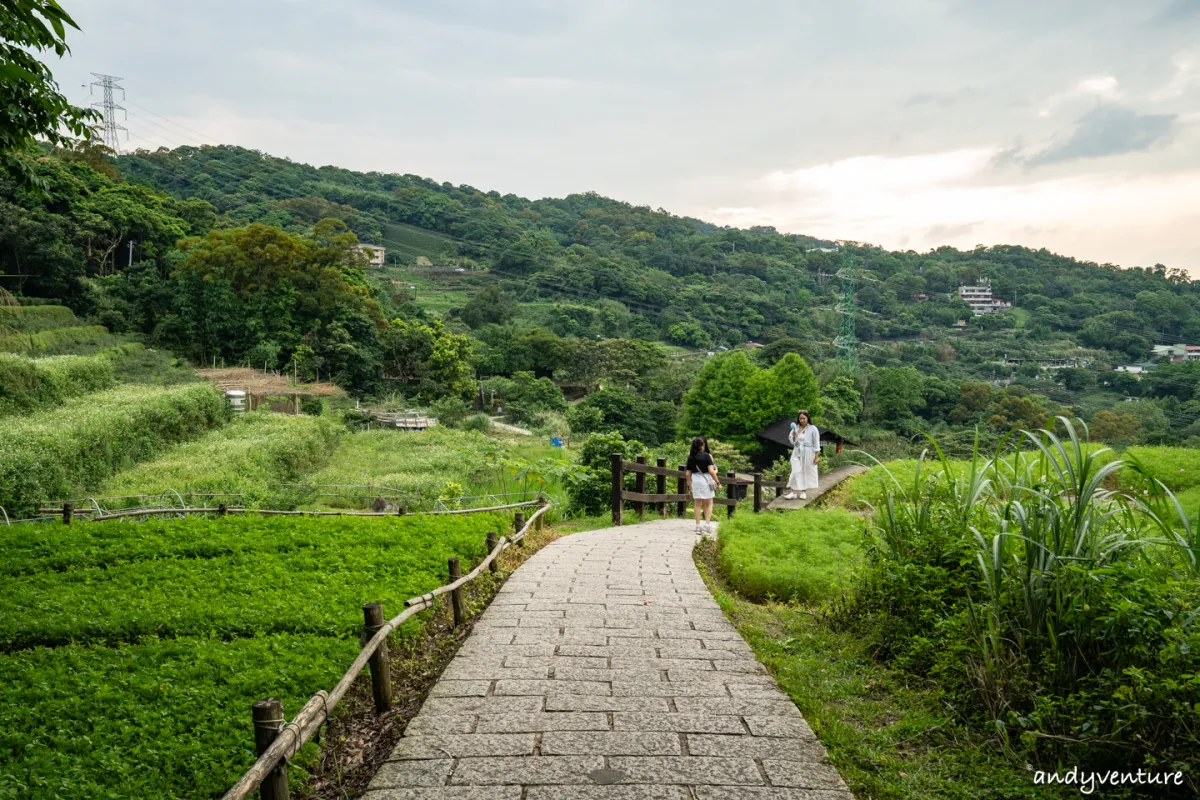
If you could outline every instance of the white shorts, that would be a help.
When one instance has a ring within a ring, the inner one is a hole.
[[[704,473],[693,473],[691,477],[692,496],[696,500],[706,500],[715,498],[715,492]]]

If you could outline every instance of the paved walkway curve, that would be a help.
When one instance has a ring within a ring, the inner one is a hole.
[[[510,577],[474,629],[371,784],[365,800],[727,800],[853,800],[835,769],[825,761],[825,752],[798,711],[768,675],[708,592],[693,562],[694,523],[665,520],[566,536],[535,554]]]

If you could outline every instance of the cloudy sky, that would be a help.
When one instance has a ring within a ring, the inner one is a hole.
[[[230,142],[313,164],[406,173],[536,198],[587,190],[724,224],[770,224],[783,231],[870,242],[901,250],[1012,242],[1124,266],[1162,263],[1200,275],[1200,0],[849,0],[842,2],[733,0],[424,0],[205,0],[65,0],[84,32],[70,39],[74,55],[53,67],[65,92],[84,104],[91,71],[122,76],[132,147]]]

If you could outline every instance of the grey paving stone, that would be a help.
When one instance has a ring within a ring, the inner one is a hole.
[[[676,733],[656,732],[565,732],[560,731],[543,734],[539,751],[546,755],[603,755],[608,756],[631,755],[678,755],[682,753],[680,739]]]
[[[656,670],[676,668],[694,670],[713,670],[713,664],[712,660],[690,659],[655,658],[638,658],[613,656],[612,661],[612,669],[649,669]]]
[[[554,713],[540,712],[531,714],[491,714],[479,716],[474,730],[478,733],[509,732],[587,731],[606,731],[610,729],[608,714],[600,712],[560,712]]]
[[[503,680],[495,683],[495,692],[496,696],[511,695],[534,695],[546,697],[557,695],[595,695],[606,696],[612,693],[609,683],[596,681],[546,680]]]
[[[638,646],[622,645],[609,646],[605,645],[590,645],[564,644],[558,646],[557,655],[592,657],[614,657],[653,658],[657,657],[657,648],[652,645],[642,645]]]
[[[487,695],[491,684],[491,680],[448,680],[444,678],[436,683],[430,693],[430,697],[438,698],[461,697],[482,697]]]
[[[773,736],[790,737],[804,739],[817,739],[807,722],[800,717],[758,716],[746,715],[744,719],[752,734],[756,736]]]
[[[733,715],[778,716],[801,717],[800,712],[790,700],[776,700],[748,698],[679,698],[674,701],[679,712],[704,714]]]
[[[441,714],[509,713],[526,713],[540,711],[544,701],[540,696],[511,696],[503,697],[491,696],[489,697],[466,697],[430,698],[426,700],[420,713]]]
[[[765,674],[766,671],[762,664],[755,660],[720,660],[713,662],[717,671],[736,672],[751,674]]]
[[[468,659],[461,662],[452,662],[442,675],[441,681],[468,681],[479,680],[486,681],[506,679],[532,680],[548,678],[548,667],[537,667],[509,668],[502,665],[493,665],[485,663],[478,663],[473,659]]]
[[[694,755],[703,756],[745,757],[755,759],[774,759],[804,761],[822,761],[826,756],[824,748],[814,739],[750,736],[730,736],[697,734],[688,736],[689,752]]]
[[[679,786],[665,786],[620,784],[608,786],[572,786],[568,794],[558,787],[532,786],[526,790],[526,800],[579,800],[691,800],[686,788]]]
[[[454,763],[454,759],[444,758],[419,761],[388,761],[383,764],[369,785],[369,789],[376,789],[406,787],[427,787],[444,785]]]
[[[405,735],[471,733],[475,731],[476,719],[475,715],[441,715],[429,714],[422,711],[405,726]]]
[[[520,786],[490,786],[486,787],[436,787],[393,789],[385,789],[367,792],[361,800],[520,800],[522,791]]]
[[[612,681],[612,695],[619,697],[729,697],[725,686],[718,681],[706,682],[683,682],[639,679],[633,680],[626,679]]]
[[[763,683],[727,682],[726,686],[731,696],[738,698],[775,700],[788,700],[787,695],[780,690],[773,682]]]
[[[545,711],[642,711],[667,713],[669,709],[665,697],[619,697],[558,695],[545,698]]]
[[[712,662],[698,662],[691,662],[701,664],[701,668],[694,668],[689,665],[670,668],[667,672],[667,679],[673,682],[699,682],[704,681],[727,685],[734,684],[738,685],[755,684],[775,688],[776,684],[770,676],[737,672],[721,671],[715,671],[710,668]]]
[[[777,760],[771,759],[762,762],[771,783],[776,786],[815,789],[847,789],[836,769],[827,764]]]
[[[738,734],[745,734],[745,729],[739,716],[723,716],[700,714],[682,714],[678,713],[658,714],[631,712],[615,712],[613,716],[613,729],[620,731],[665,731],[681,733]]]
[[[591,784],[587,773],[604,768],[604,756],[529,756],[525,757],[502,757],[468,758],[459,760],[450,781],[451,785],[541,784]]]
[[[555,666],[554,671],[554,680],[577,680],[610,682],[616,680],[625,680],[652,679],[657,681],[660,677],[661,669],[648,668],[634,669],[580,668],[569,666]]]
[[[536,736],[532,733],[477,733],[473,734],[452,734],[408,735],[401,739],[391,754],[388,760],[410,760],[440,758],[455,758],[489,756],[520,756],[533,754]],[[776,741],[765,739],[761,741]]]
[[[700,800],[853,800],[853,795],[847,791],[767,787],[722,787],[709,786],[696,788],[696,797]]]
[[[626,774],[625,780],[634,783],[704,785],[760,785],[764,782],[755,762],[750,759],[674,756],[616,756],[608,758],[608,767]]]

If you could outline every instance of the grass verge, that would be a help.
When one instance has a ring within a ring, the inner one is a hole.
[[[798,605],[755,604],[739,596],[720,573],[715,543],[703,542],[695,551],[697,566],[720,606],[779,684],[795,702],[828,751],[830,758],[857,797],[875,800],[926,800],[933,797],[954,800],[1008,800],[1012,798],[1058,798],[1079,795],[1058,787],[1034,786],[1032,773],[1016,765],[990,741],[982,741],[967,730],[935,686],[915,684],[874,661],[858,636],[833,630],[818,611]]]

